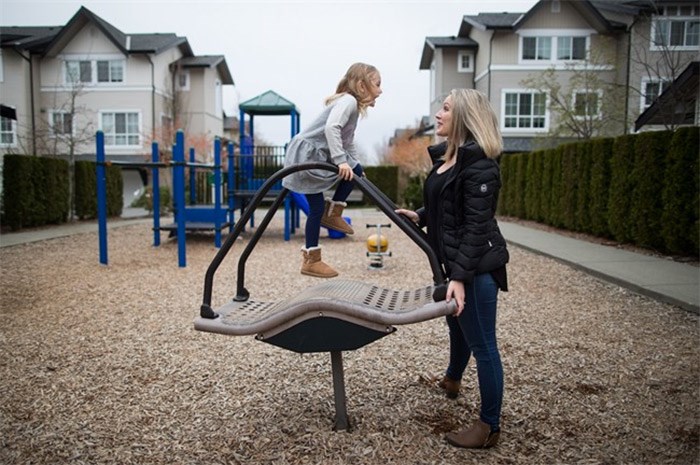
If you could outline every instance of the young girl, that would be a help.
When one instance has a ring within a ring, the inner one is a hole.
[[[337,85],[336,92],[325,100],[326,107],[310,126],[294,137],[288,145],[284,167],[311,162],[328,162],[338,166],[338,174],[324,170],[308,170],[296,172],[283,179],[282,185],[292,191],[305,194],[309,204],[309,212],[305,227],[305,246],[302,250],[301,274],[324,278],[336,277],[339,273],[322,261],[319,240],[321,225],[348,234],[355,233],[342,216],[345,201],[353,189],[353,175],[363,176],[363,170],[358,160],[353,140],[359,115],[365,115],[368,107],[374,106],[376,100],[382,92],[380,74],[374,66],[362,63],[354,63]],[[339,183],[332,199],[324,199],[324,192],[332,187],[339,178]]]

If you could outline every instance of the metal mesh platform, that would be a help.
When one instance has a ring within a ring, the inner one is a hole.
[[[455,308],[454,303],[434,302],[432,297],[433,285],[409,291],[392,290],[360,282],[341,280],[333,280],[308,288],[297,296],[277,302],[268,303],[251,300],[243,302],[231,302],[215,310],[219,316],[215,319],[199,318],[195,319],[194,324],[197,330],[230,335],[248,335],[257,334],[260,339],[275,335],[305,320],[322,317],[334,318],[380,331],[391,331],[391,325],[411,324],[454,313]]]

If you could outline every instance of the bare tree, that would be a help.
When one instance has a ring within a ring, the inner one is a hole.
[[[547,137],[587,139],[599,136],[619,134],[626,125],[624,107],[618,103],[624,99],[624,87],[617,84],[613,79],[614,60],[606,51],[615,49],[602,44],[593,51],[589,51],[585,60],[565,63],[564,70],[553,66],[540,73],[530,75],[520,84],[528,88],[537,90],[548,95],[548,105],[552,120]]]

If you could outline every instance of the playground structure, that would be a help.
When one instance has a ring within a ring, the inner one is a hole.
[[[410,324],[450,314],[455,310],[455,302],[445,303],[446,289],[445,273],[424,232],[409,220],[395,212],[397,207],[366,178],[356,177],[356,184],[389,218],[421,248],[428,258],[433,275],[433,285],[409,291],[397,291],[357,282],[334,279],[308,289],[297,296],[277,302],[261,302],[250,299],[250,294],[245,285],[245,264],[275,213],[288,196],[289,190],[282,188],[257,229],[240,255],[237,270],[236,294],[230,302],[215,310],[212,305],[214,275],[241,233],[256,208],[274,185],[286,176],[300,170],[319,169],[338,172],[337,166],[326,163],[308,163],[282,169],[267,180],[256,193],[212,261],[205,274],[203,302],[200,308],[200,316],[193,321],[196,330],[229,335],[256,335],[256,339],[299,353],[329,352],[331,356],[335,409],[334,430],[346,430],[351,427],[347,413],[342,352],[360,348],[395,331],[394,325]]]
[[[178,246],[178,263],[180,267],[186,267],[186,233],[194,231],[214,230],[214,243],[217,248],[221,246],[223,229],[231,226],[233,221],[234,197],[229,195],[227,209],[222,202],[222,189],[221,140],[217,138],[214,142],[214,164],[196,163],[194,149],[190,149],[190,162],[185,162],[185,152],[184,133],[179,130],[176,134],[172,161],[168,162],[160,161],[159,147],[157,142],[152,142],[150,162],[105,161],[104,134],[99,130],[96,135],[97,206],[98,218],[99,253],[101,264],[108,265],[106,193],[106,165],[134,168],[151,168],[152,177],[153,231],[153,245],[157,247],[160,243],[160,231],[169,231],[171,235],[176,235]],[[160,183],[159,168],[172,167],[174,223],[160,226]],[[198,205],[196,201],[195,187],[196,169],[203,169],[211,171],[213,175],[214,199],[213,205]],[[186,203],[185,188],[185,168],[190,168],[189,193],[190,205]],[[228,153],[230,166],[234,155],[233,144],[229,142]],[[229,170],[229,187],[234,174]]]

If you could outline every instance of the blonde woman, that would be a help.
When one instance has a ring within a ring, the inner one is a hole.
[[[436,134],[446,138],[446,142],[429,148],[434,165],[424,184],[424,206],[417,211],[397,210],[427,230],[428,240],[444,265],[448,278],[447,300],[456,299],[457,313],[447,317],[450,341],[450,354],[448,368],[438,384],[451,399],[458,396],[462,377],[471,355],[475,357],[481,402],[480,417],[469,428],[446,434],[446,440],[455,447],[486,448],[496,444],[500,434],[500,418],[503,393],[503,370],[496,338],[496,315],[498,291],[507,291],[506,263],[509,259],[506,243],[498,227],[495,215],[500,185],[500,173],[496,158],[502,153],[502,141],[496,117],[485,94],[472,89],[457,89],[450,92],[436,116]]]
[[[359,116],[365,116],[368,107],[372,107],[382,92],[380,74],[374,66],[363,63],[352,64],[337,86],[335,93],[326,99],[324,111],[313,121],[311,125],[292,139],[286,151],[285,167],[312,162],[328,162],[338,166],[339,174],[323,170],[299,171],[283,179],[283,186],[294,192],[305,194],[310,207],[305,226],[305,246],[302,250],[301,274],[324,278],[336,277],[339,273],[322,261],[319,239],[321,225],[348,234],[355,233],[342,216],[345,202],[353,187],[353,175],[363,176],[363,169],[359,162],[354,142],[354,136]],[[340,179],[332,199],[324,199],[323,193],[331,187]]]

